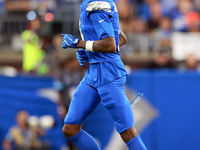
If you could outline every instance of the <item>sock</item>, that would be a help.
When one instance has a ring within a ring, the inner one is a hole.
[[[75,135],[69,138],[68,138],[71,142],[75,144],[79,150],[100,150],[100,149],[97,143],[93,137],[83,130],[82,130]]]
[[[129,150],[147,150],[147,149],[144,144],[142,140],[138,134],[137,136],[132,139],[125,144],[128,146]]]

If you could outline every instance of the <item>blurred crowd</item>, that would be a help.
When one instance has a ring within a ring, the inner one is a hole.
[[[185,41],[192,36],[187,33],[199,34],[200,28],[200,2],[197,0],[172,0],[168,1],[164,0],[115,0],[116,5],[119,13],[120,27],[127,37],[127,44],[121,48],[121,55],[124,62],[134,68],[176,68],[185,69],[189,68],[194,69],[194,68],[199,69],[199,63],[200,55],[198,52],[198,45],[192,44],[193,48],[185,46],[187,43],[182,40],[182,47],[178,49],[175,45],[181,42],[173,39],[175,33],[180,32],[185,34],[180,36],[185,37]],[[11,42],[11,48],[18,51],[23,49],[23,71],[28,72],[35,72],[42,74],[53,73],[58,79],[65,65],[66,60],[75,56],[75,51],[71,50],[63,50],[61,47],[62,38],[59,34],[64,33],[68,33],[80,38],[78,29],[79,9],[82,0],[45,0],[41,1],[23,0],[5,0],[4,7],[6,11],[4,16],[8,16],[7,19],[13,16],[18,17],[20,14],[25,17],[27,21],[18,25],[8,24],[8,21],[1,21],[6,19],[1,19],[0,31],[2,31],[1,38],[5,40],[7,35],[11,34]],[[180,59],[176,59],[177,55],[177,52],[182,53],[182,48],[186,48]],[[19,28],[20,31],[17,36],[13,31]],[[200,41],[200,37],[196,38],[192,37]],[[3,43],[1,41],[0,47]]]
[[[198,56],[195,55],[197,54],[192,52],[195,50],[186,50],[188,51],[184,59],[172,62],[173,61],[172,56],[174,50],[175,52],[175,48],[173,47],[172,34],[177,32],[181,32],[186,34],[189,33],[199,34],[200,28],[200,14],[199,16],[200,8],[200,1],[196,0],[172,0],[168,1],[164,0],[116,0],[116,4],[118,8],[120,21],[120,26],[127,36],[128,42],[126,46],[122,48],[122,53],[126,56],[131,55],[129,54],[143,53],[147,55],[152,54],[152,58],[149,63],[141,66],[135,66],[138,68],[144,67],[151,68],[183,68],[185,61],[185,68],[198,68]],[[198,50],[198,45],[195,49]],[[193,61],[187,61],[190,59]]]
[[[25,110],[21,110],[17,112],[16,117],[16,124],[11,127],[5,137],[3,143],[3,150],[12,150],[14,146],[14,149],[17,150],[47,150],[50,148],[51,144],[50,142],[44,141],[41,140],[40,137],[44,137],[45,136],[45,132],[44,130],[39,124],[36,120],[36,118],[32,118],[32,120],[29,116],[29,113]]]
[[[149,34],[153,32],[157,34],[161,39],[165,38],[169,38],[170,33],[174,31],[189,32],[199,32],[199,16],[198,12],[200,11],[200,2],[197,0],[172,0],[168,1],[162,0],[115,0],[118,8],[122,30],[127,33],[129,32],[136,33],[145,32]]]

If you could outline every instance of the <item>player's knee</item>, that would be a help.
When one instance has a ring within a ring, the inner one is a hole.
[[[65,124],[62,129],[63,133],[66,137],[70,137],[73,136],[73,132],[72,134],[73,130],[73,127],[71,125],[67,125]]]
[[[81,127],[80,125],[75,125],[65,124],[62,129],[64,135],[69,138],[70,137],[74,136],[75,135],[80,131]]]
[[[137,136],[138,134],[134,126],[130,128],[129,129],[124,131],[121,133],[120,134],[122,138],[124,141],[124,142],[128,142],[129,141],[133,138]]]

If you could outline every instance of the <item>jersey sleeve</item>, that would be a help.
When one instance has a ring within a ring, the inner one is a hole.
[[[103,1],[94,0],[90,0],[88,4],[87,5],[86,9],[88,17],[91,13],[98,12],[103,12],[111,16],[113,16],[114,7],[112,6],[111,5],[109,2]]]
[[[89,17],[94,26],[94,28],[97,34],[99,39],[103,39],[103,38],[111,36],[111,37],[115,37],[113,28],[112,24],[109,19],[109,16],[107,14],[101,13],[92,13]]]
[[[113,15],[111,6],[108,2],[102,1],[94,1],[90,3],[89,2],[86,9],[87,13],[87,17],[90,19],[93,24],[95,30],[97,34],[99,39],[102,39],[106,37],[115,37],[114,32],[113,26],[111,21],[110,20],[110,19]]]

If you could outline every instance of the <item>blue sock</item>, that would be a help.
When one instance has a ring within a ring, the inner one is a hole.
[[[147,150],[147,149],[144,144],[142,140],[138,134],[137,136],[132,139],[125,144],[128,146],[129,150]]]
[[[93,137],[83,130],[82,130],[75,135],[69,138],[68,139],[73,143],[74,143],[79,150],[100,150],[100,149],[97,143]]]

